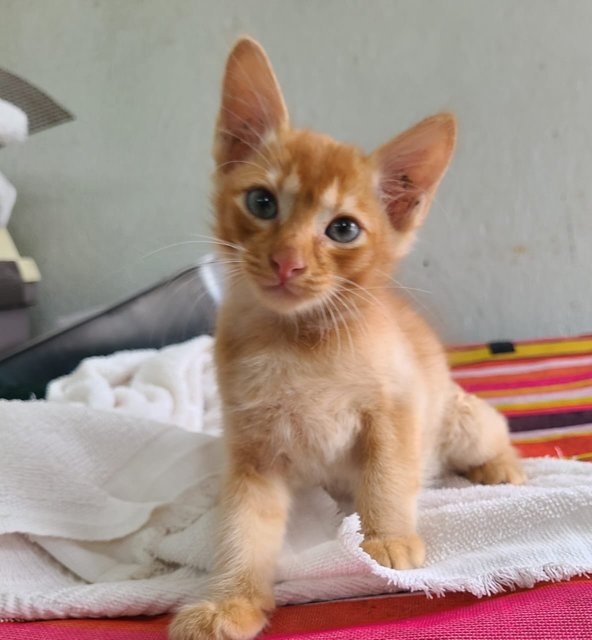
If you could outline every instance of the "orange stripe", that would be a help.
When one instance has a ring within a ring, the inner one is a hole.
[[[496,407],[499,411],[506,412],[532,411],[539,410],[542,412],[552,409],[565,408],[577,408],[582,410],[586,410],[592,407],[592,397],[588,396],[583,398],[574,398],[535,402],[529,403],[505,404],[500,404],[494,403]]]
[[[589,387],[592,387],[592,376],[588,379],[576,382],[570,383],[542,386],[529,387],[509,388],[482,391],[480,390],[473,390],[472,393],[484,398],[491,398],[511,396],[517,396],[531,394],[542,394],[548,392],[552,392]]]

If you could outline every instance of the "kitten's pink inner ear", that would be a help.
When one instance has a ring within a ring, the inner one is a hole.
[[[242,38],[236,43],[227,60],[222,90],[222,102],[217,124],[214,151],[214,156],[218,165],[228,165],[254,154],[270,132],[276,131],[288,125],[288,116],[282,94],[269,61],[262,47],[255,41],[249,38]]]
[[[376,150],[373,155],[379,172],[379,187],[390,221],[397,230],[406,231],[418,227],[424,220],[438,185],[444,175],[453,154],[456,137],[456,120],[452,114],[443,113],[424,120]]]

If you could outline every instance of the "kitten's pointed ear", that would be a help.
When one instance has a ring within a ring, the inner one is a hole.
[[[454,150],[456,138],[456,120],[452,114],[442,113],[422,121],[378,149],[373,154],[379,173],[379,189],[391,222],[398,231],[405,232],[416,228],[423,223],[436,190],[449,164]]]
[[[214,157],[218,165],[241,160],[256,152],[257,147],[261,145],[268,134],[288,126],[288,115],[282,94],[268,58],[264,50],[255,40],[245,37],[237,41],[228,58],[223,81],[221,107],[217,122],[214,149]]]

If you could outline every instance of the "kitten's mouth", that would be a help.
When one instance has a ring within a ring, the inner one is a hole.
[[[257,300],[265,307],[282,315],[297,313],[314,306],[319,299],[319,286],[307,278],[295,277],[283,281],[273,273],[254,273],[247,270],[247,274],[251,284],[251,288]]]
[[[260,285],[261,289],[266,293],[283,298],[295,300],[303,297],[303,292],[301,288],[291,284],[289,281],[282,283]]]
[[[258,296],[263,304],[271,309],[281,313],[291,313],[302,308],[309,305],[311,301],[311,293],[304,287],[290,280],[284,282],[256,279],[256,287],[259,292]]]

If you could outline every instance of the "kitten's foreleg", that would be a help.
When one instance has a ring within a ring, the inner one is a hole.
[[[210,598],[206,601],[185,607],[176,616],[169,630],[169,638],[175,640],[249,640],[257,635],[267,622],[266,613],[274,608],[273,582],[277,556],[283,540],[290,500],[288,489],[280,476],[266,475],[250,469],[232,472],[225,483],[220,506],[221,512],[217,557],[210,587]]]
[[[420,487],[421,468],[418,425],[412,407],[403,406],[387,410],[374,410],[364,415],[361,439],[361,479],[356,498],[356,504],[365,537],[361,547],[380,564],[397,569],[407,569],[417,567],[423,564],[425,556],[424,546],[416,531],[417,493]]]

